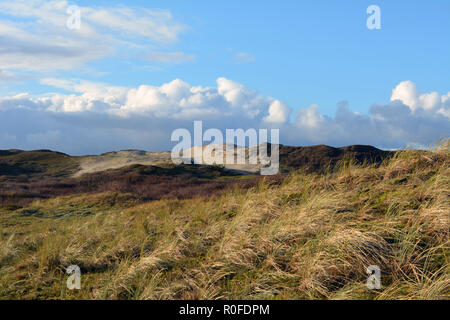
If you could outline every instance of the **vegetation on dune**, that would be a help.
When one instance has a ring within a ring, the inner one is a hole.
[[[66,177],[71,175],[79,169],[79,161],[78,157],[73,157],[63,153],[46,150],[27,151],[17,150],[0,150],[0,175],[17,176],[21,176],[24,178],[32,176],[37,178],[56,177]]]
[[[281,145],[279,150],[280,154],[280,162],[282,171],[288,172],[297,169],[301,169],[307,172],[316,172],[325,173],[330,170],[334,170],[335,167],[345,162],[351,161],[355,164],[368,164],[379,165],[384,161],[394,156],[395,152],[391,151],[384,151],[371,146],[359,145],[354,145],[340,148],[336,148],[324,145],[304,147],[299,147],[285,146]]]
[[[450,186],[449,145],[433,152],[401,151],[381,166],[355,164],[350,161],[332,172],[318,173],[299,171],[288,175],[280,185],[264,179],[250,189],[235,188],[220,195],[182,200],[170,199],[138,203],[134,194],[112,192],[71,196],[34,202],[25,208],[2,208],[0,214],[0,298],[115,299],[422,299],[447,299],[450,292],[449,252]],[[80,266],[82,273],[82,288],[78,291],[67,291],[65,268],[74,264]],[[382,289],[372,291],[366,287],[366,267],[377,264],[381,269]]]
[[[85,193],[113,192],[132,193],[144,201],[171,198],[187,199],[201,195],[217,194],[237,185],[244,188],[255,185],[260,179],[257,175],[228,170],[220,166],[173,165],[170,159],[170,154],[152,153],[141,151],[128,151],[114,152],[98,156],[74,157],[62,153],[45,150],[28,151],[16,150],[0,150],[0,207],[12,207],[25,206],[35,200]],[[285,174],[300,168],[306,172],[326,172],[334,169],[338,164],[351,159],[358,164],[378,164],[392,156],[392,152],[383,151],[369,146],[352,146],[341,148],[334,148],[326,146],[298,147],[280,146],[281,173]],[[145,162],[160,160],[157,165],[134,164],[140,161]],[[84,164],[87,159],[92,169],[87,170]],[[281,177],[271,177],[277,181]],[[267,145],[269,155],[271,147]]]
[[[132,165],[127,167],[86,174],[79,177],[54,177],[0,176],[0,207],[14,207],[27,205],[33,201],[76,194],[109,192],[132,193],[142,201],[156,200],[163,198],[190,198],[201,195],[219,193],[236,185],[243,187],[250,187],[260,180],[260,176],[250,175],[240,175],[217,166],[208,166],[168,165],[164,167],[137,165]]]

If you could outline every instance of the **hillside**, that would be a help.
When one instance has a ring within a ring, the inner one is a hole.
[[[40,178],[47,177],[56,177],[69,176],[79,170],[79,161],[78,157],[72,157],[63,153],[46,150],[25,151],[21,150],[0,150],[0,176],[14,176],[31,177],[31,176]]]
[[[43,299],[353,299],[448,299],[450,291],[449,253],[450,217],[450,157],[448,146],[432,152],[402,151],[383,162],[369,165],[364,161],[342,162],[331,170],[299,170],[282,176],[282,181],[259,180],[257,184],[244,188],[237,187],[213,196],[205,194],[187,199],[166,199],[142,202],[135,194],[119,192],[85,193],[35,201],[22,208],[0,208],[0,298]],[[65,268],[74,263],[82,269],[82,290],[67,291]],[[370,291],[366,286],[366,267],[377,264],[381,269],[382,289]],[[123,170],[151,172],[161,170],[160,175],[169,174],[163,169],[135,166]],[[322,148],[327,153],[334,150]]]
[[[127,150],[96,155],[76,157],[48,150],[27,151],[15,150],[0,151],[0,206],[23,206],[37,199],[47,199],[71,194],[109,192],[131,193],[142,201],[155,200],[163,198],[190,198],[200,195],[210,195],[219,193],[235,186],[246,188],[256,184],[262,178],[258,175],[261,165],[229,165],[223,166],[173,165],[169,153],[148,152],[136,150]],[[303,147],[292,147],[280,146],[280,175],[299,169],[311,172],[324,172],[344,161],[353,161],[357,163],[379,164],[394,154],[368,146],[352,146],[339,149],[325,146]],[[279,176],[269,178],[273,181],[280,180]]]
[[[355,164],[373,164],[378,165],[393,156],[396,152],[381,150],[371,146],[355,145],[339,148],[335,148],[323,145],[307,147],[293,147],[280,145],[280,162],[282,169],[289,171],[293,169],[301,169],[310,172],[324,172],[328,170],[333,170],[334,167],[344,161],[351,161]]]
[[[63,153],[47,150],[26,151],[20,150],[0,150],[0,176],[15,176],[22,175],[42,177],[66,177],[71,176],[78,177],[86,174],[104,171],[110,169],[116,169],[137,164],[163,167],[172,164],[170,152],[149,152],[138,150],[126,150],[105,153],[100,155],[78,156],[70,156]],[[380,163],[385,159],[392,156],[394,152],[380,150],[374,147],[356,145],[339,148],[335,148],[323,145],[304,147],[297,147],[280,145],[280,163],[285,170],[298,169],[304,169],[312,171],[318,171],[335,166],[339,161],[352,159],[359,163]],[[260,165],[253,165],[246,164],[247,173],[253,174],[258,172]],[[239,165],[225,165],[226,168],[244,171]],[[256,148],[244,148],[248,163],[248,151]],[[268,143],[267,147],[269,156],[271,147]]]

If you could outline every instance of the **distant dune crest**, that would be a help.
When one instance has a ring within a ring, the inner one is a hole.
[[[5,150],[0,152],[0,175],[27,173],[45,171],[47,161],[57,160],[66,163],[70,162],[74,165],[69,171],[72,176],[79,177],[85,174],[99,172],[111,169],[116,169],[137,164],[147,166],[163,166],[172,165],[171,152],[149,152],[141,150],[127,150],[107,152],[100,155],[76,156],[69,156],[65,154],[48,150],[27,151],[17,150]],[[301,168],[310,171],[322,171],[333,167],[341,161],[351,159],[357,163],[379,163],[395,153],[391,151],[384,151],[371,146],[355,145],[338,148],[323,145],[302,147],[278,145],[279,149],[281,172],[288,170]],[[245,153],[245,163],[226,164],[214,163],[212,157],[217,157],[225,159],[227,145],[211,145],[195,146],[187,151],[193,156],[188,163],[205,163],[223,166],[224,169],[234,171],[241,174],[257,174],[261,168],[269,164],[261,161],[254,163],[248,160],[258,151],[258,146],[246,147],[233,145],[235,158],[240,151]],[[272,145],[264,142],[259,148],[267,148],[267,153],[270,157]],[[195,152],[198,148],[207,149],[210,152]],[[27,165],[28,160],[34,160],[34,166]],[[67,175],[69,172],[58,172],[57,175]],[[202,156],[198,159],[194,158],[198,154]]]

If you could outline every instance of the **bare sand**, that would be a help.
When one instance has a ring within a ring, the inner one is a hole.
[[[73,176],[77,177],[87,173],[92,173],[111,169],[115,169],[135,164],[160,166],[167,165],[172,163],[171,152],[149,152],[137,150],[125,150],[123,151],[111,152],[100,155],[88,156],[82,158],[80,162],[81,169]],[[217,164],[213,159],[224,159],[223,162],[225,162],[226,152],[226,145],[210,145],[208,146],[197,146],[186,150],[184,158],[192,159],[207,165]],[[265,164],[258,161],[256,164],[249,163],[250,154],[256,154],[257,147],[244,148],[244,147],[235,146],[234,153],[236,157],[239,151],[245,152],[245,164],[223,164],[224,168],[230,170],[244,174],[257,174]],[[199,153],[200,149],[204,152]]]

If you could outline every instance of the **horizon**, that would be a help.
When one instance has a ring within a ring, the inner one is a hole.
[[[85,154],[72,154],[63,152],[58,150],[48,149],[23,149],[12,148],[8,149],[0,149],[0,151],[10,151],[33,152],[54,152],[64,154],[73,157],[99,156],[111,153],[127,152],[138,151],[136,152],[157,153],[169,153],[172,151],[170,150],[154,151],[150,150],[140,149],[117,149],[101,153]],[[440,144],[438,144],[429,146],[422,149],[418,148],[414,148],[406,147],[402,149],[381,149],[371,145],[363,145],[359,144],[349,145],[344,145],[336,147],[324,144],[310,145],[288,145],[280,143],[279,146],[291,147],[300,148],[311,148],[323,146],[338,149],[349,147],[359,146],[368,147],[372,147],[378,149],[382,151],[396,151],[409,150],[428,151],[434,148]],[[234,144],[235,148],[249,148],[249,146],[242,146]],[[203,144],[202,147],[219,144],[208,144]],[[260,146],[266,143],[262,143],[255,146],[250,147],[255,147]],[[222,146],[226,146],[227,144],[223,142]],[[269,142],[270,146],[272,144]]]

